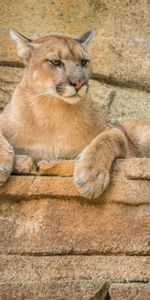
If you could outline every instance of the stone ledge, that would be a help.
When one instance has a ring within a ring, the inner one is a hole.
[[[49,162],[41,161],[35,164],[29,156],[16,156],[13,175],[12,175],[4,186],[0,188],[0,198],[3,199],[5,198],[20,199],[26,198],[27,199],[55,197],[59,197],[68,198],[72,197],[78,199],[89,201],[87,198],[81,197],[74,184],[73,176],[74,162],[69,160],[67,161],[61,160]],[[111,182],[105,193],[98,199],[94,201],[97,202],[101,201],[117,202],[134,205],[145,204],[150,204],[150,159],[139,159],[135,158],[131,159],[118,160],[114,163],[111,174]]]
[[[107,287],[106,289],[107,284],[102,280],[92,280],[76,279],[68,278],[67,280],[63,279],[59,279],[56,281],[50,280],[42,281],[44,280],[36,281],[32,280],[29,282],[14,282],[0,283],[0,298],[3,300],[15,299],[20,300],[24,299],[25,300],[42,300],[40,299],[49,300],[64,300],[62,299],[69,300],[100,300],[98,299],[104,300],[107,292]]]
[[[4,186],[0,188],[0,207],[1,211],[0,220],[0,234],[1,238],[0,253],[17,254],[47,255],[66,254],[107,254],[150,255],[150,249],[149,237],[150,227],[150,182],[149,177],[150,167],[150,159],[144,159],[118,160],[114,163],[111,175],[111,183],[106,192],[98,199],[93,204],[92,200],[81,197],[74,184],[72,176],[74,161],[61,161],[46,162],[42,161],[35,164],[29,156],[16,156],[14,168],[14,175],[12,175]]]
[[[26,155],[17,155],[16,154],[14,167],[13,174],[22,175],[20,174],[27,175],[50,175],[61,176],[66,177],[73,176],[74,165],[74,161],[72,160],[56,160],[48,162],[49,161],[40,161],[35,164],[32,159],[32,158]],[[116,160],[115,165],[114,163],[113,169],[114,173],[116,171],[125,176],[134,179],[150,179],[150,159],[144,158],[133,158],[131,159],[120,159]]]
[[[115,283],[117,284],[112,284],[110,288],[110,299],[113,300],[150,300],[150,284],[135,283],[123,284]]]
[[[137,282],[137,281],[145,283],[149,282],[150,278],[150,257],[140,256],[142,257],[130,256],[84,256],[80,255],[72,256],[46,256],[42,257],[32,256],[3,255],[2,255],[0,257],[0,279],[1,283],[12,282],[29,282],[33,280],[37,281],[41,279],[41,273],[43,281],[48,281],[46,280],[51,279],[55,280],[61,278],[68,279],[66,278],[81,279],[90,280],[91,278],[96,279],[113,282],[119,281],[123,283],[128,282]]]
[[[87,256],[72,256],[39,257],[34,257],[28,256],[24,257],[14,256],[1,256],[0,259],[1,264],[0,267],[0,295],[3,300],[7,300],[12,298],[19,300],[23,299],[42,300],[40,299],[49,300],[77,300],[90,300],[107,299],[106,294],[111,296],[111,299],[116,300],[149,299],[150,284],[148,283],[150,278],[150,258],[142,257],[135,257],[95,256],[91,257]]]
[[[142,204],[138,206],[105,202],[97,204],[87,202],[82,200],[78,201],[69,198],[65,200],[63,195],[59,200],[54,198],[50,198],[29,200],[5,199],[0,201],[0,234],[1,238],[0,249],[0,254],[44,255],[88,254],[92,255],[96,254],[115,255],[150,255],[150,241],[149,237],[150,227],[150,206]]]

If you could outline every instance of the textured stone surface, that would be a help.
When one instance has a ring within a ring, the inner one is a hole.
[[[93,72],[97,78],[104,79],[110,83],[115,83],[121,86],[126,86],[134,88],[144,89],[150,92],[150,86],[149,82],[150,80],[150,76],[148,71],[150,67],[150,54],[149,56],[150,48],[150,44],[149,40],[143,39],[136,35],[127,37],[120,36],[119,38],[114,36],[108,38],[101,35],[101,31],[96,37],[91,47],[91,56],[93,64]]]
[[[32,280],[29,282],[20,282],[4,283],[0,283],[0,296],[2,300],[16,299],[17,300],[42,300],[40,299],[47,300],[78,300],[105,300],[106,290],[106,282],[98,280],[76,280],[68,278],[67,280],[63,279],[58,279],[57,281],[49,280],[43,281],[42,276],[39,282]]]
[[[14,168],[14,173],[29,176],[11,176],[6,184],[0,188],[1,228],[0,235],[2,239],[0,247],[1,253],[36,253],[40,254],[87,253],[109,253],[148,254],[150,251],[149,236],[150,226],[150,205],[150,179],[149,159],[141,159],[117,160],[113,167],[111,177],[111,184],[105,193],[93,203],[89,200],[80,196],[74,184],[73,177],[69,177],[73,174],[73,161],[54,161],[50,162],[42,161],[35,164],[29,156],[16,156]],[[37,176],[43,172],[46,176]],[[51,174],[56,176],[47,176]],[[39,170],[36,166],[40,166]]]
[[[74,161],[72,160],[64,160],[44,161],[38,161],[37,163],[32,160],[32,158],[27,155],[16,155],[15,157],[15,161],[13,170],[13,174],[24,175],[52,175],[57,176],[68,177],[73,176],[74,166]]]
[[[64,161],[66,160],[56,160],[54,161],[49,162],[45,161],[41,161],[38,163],[37,164],[37,169],[36,173],[38,173],[40,175],[50,175],[66,176],[71,176],[73,175],[74,167],[74,161],[72,160]]]
[[[83,201],[77,201],[72,199],[64,200],[64,195],[59,199],[42,199],[15,201],[15,198],[11,201],[5,199],[0,201],[0,208],[1,212],[0,223],[0,234],[1,238],[0,253],[27,254],[39,255],[62,254],[116,254],[145,255],[150,253],[149,235],[150,229],[150,205],[131,206],[112,203],[93,204]],[[56,189],[60,189],[59,184]]]
[[[23,69],[17,68],[8,67],[4,67],[0,66],[0,109],[1,111],[10,100],[12,94],[15,89],[15,88],[20,81],[23,71]]]
[[[104,299],[108,289],[113,299],[123,300],[134,299],[139,300],[150,299],[148,298],[149,287],[147,283],[150,277],[150,259],[146,257],[101,256],[57,256],[53,257],[47,256],[43,257],[27,256],[12,256],[2,255],[0,258],[0,295],[3,300],[10,299],[30,299],[35,300],[39,299],[50,300],[60,300],[64,299],[68,300],[77,299],[93,300]],[[131,298],[131,296],[138,296],[136,295],[146,296],[142,298]],[[135,284],[136,280],[141,282],[144,284]],[[130,295],[130,298],[126,298],[126,295]],[[119,281],[120,283],[115,284],[113,283]]]
[[[126,88],[123,88],[115,86],[102,83],[99,82],[95,80],[91,80],[90,83],[90,90],[92,98],[93,99],[97,101],[99,103],[107,118],[114,122],[116,121],[120,122],[124,120],[131,119],[141,119],[150,120],[150,94],[146,92],[143,92],[138,90]]]
[[[82,279],[96,279],[114,282],[120,281],[121,282],[134,282],[138,281],[147,283],[150,278],[150,257],[140,256],[142,257],[130,256],[94,256],[96,255],[90,256],[77,255],[75,256],[43,256],[45,257],[30,256],[2,255],[0,258],[0,276],[1,282],[5,283],[10,282],[22,282],[39,281],[41,278],[41,273],[43,281],[62,278],[67,279],[67,278]]]
[[[129,159],[125,167],[124,171],[124,175],[128,177],[128,178],[141,179],[150,179],[150,159],[142,158],[144,159],[132,158],[134,159]]]
[[[135,283],[131,284],[120,284],[116,283],[118,284],[112,284],[110,288],[110,294],[111,300],[146,300],[150,300],[150,284]]]
[[[74,160],[56,160],[50,161],[42,160],[44,161],[33,162],[32,158],[27,155],[16,155],[15,157],[15,161],[13,170],[13,174],[32,175],[32,174],[37,175],[52,175],[57,176],[68,177],[73,176],[74,168]],[[123,176],[134,179],[150,179],[150,159],[144,158],[133,158],[131,159],[117,159],[113,165],[112,169],[112,173],[116,172]]]
[[[0,198],[3,199],[16,199],[30,199],[37,198],[58,197],[58,198],[65,197],[63,198],[69,197],[73,198],[75,197],[83,202],[87,201],[92,203],[92,201],[80,196],[80,195],[74,183],[73,177],[45,176],[11,176],[8,181],[4,186],[0,187]],[[115,171],[114,173],[112,170],[112,173],[109,187],[107,189],[98,199],[94,200],[95,203],[99,203],[104,201],[115,202],[133,205],[148,204],[150,203],[150,182],[147,178],[149,175],[149,171],[147,175],[146,173],[146,180],[143,180],[144,176],[142,173],[141,179],[136,177],[134,181],[131,176],[131,180],[126,177],[120,172]]]
[[[88,201],[88,199],[81,197],[74,184],[73,176],[74,162],[70,160],[61,160],[48,162],[46,161],[41,161],[35,164],[29,156],[16,156],[15,161],[13,174],[29,175],[27,176],[11,176],[6,184],[0,188],[0,198],[15,198],[20,199],[25,198],[30,199],[34,198],[61,197],[75,197],[84,201]],[[150,160],[142,158],[140,159],[135,158],[133,159],[128,159],[116,160],[113,166],[111,174],[111,182],[105,193],[98,199],[94,201],[98,203],[103,201],[116,202],[135,205],[142,204],[150,204],[150,167],[149,169]],[[46,175],[44,176],[38,176],[40,175]],[[48,177],[47,175],[53,175]]]

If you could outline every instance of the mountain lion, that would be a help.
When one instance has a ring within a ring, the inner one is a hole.
[[[73,39],[68,37],[52,35],[40,37],[33,40],[27,38],[11,29],[10,34],[15,44],[19,56],[25,64],[23,78],[13,94],[11,102],[6,106],[0,117],[0,185],[5,183],[13,169],[14,154],[28,154],[34,159],[43,159],[47,160],[58,159],[72,159],[76,158],[74,174],[75,183],[81,194],[86,197],[93,198],[100,196],[109,184],[109,174],[113,161],[117,158],[150,156],[150,122],[142,121],[128,121],[118,125],[113,125],[105,120],[98,104],[90,98],[88,91],[88,82],[91,71],[91,66],[88,51],[88,45],[92,37],[92,32],[88,32],[79,38]]]

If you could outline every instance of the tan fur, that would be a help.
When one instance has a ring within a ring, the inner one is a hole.
[[[26,66],[24,72],[23,79],[14,92],[11,102],[7,105],[0,117],[0,126],[1,130],[0,137],[0,185],[6,181],[12,170],[14,153],[12,149],[19,154],[28,154],[35,159],[43,159],[76,158],[77,156],[74,175],[76,184],[80,192],[86,197],[95,198],[99,196],[105,189],[108,185],[110,168],[115,158],[120,157],[143,156],[150,156],[150,122],[138,121],[129,121],[115,126],[106,122],[97,103],[91,100],[90,96],[87,91],[87,85],[90,74],[90,62],[85,67],[81,66],[81,60],[88,59],[87,46],[87,38],[83,41],[76,41],[70,38],[54,36],[50,36],[39,38],[33,41],[28,40],[12,30],[11,35],[16,45],[19,56],[22,58]],[[54,66],[49,60],[58,60],[63,63],[63,67]],[[78,81],[83,83],[77,91],[74,86]],[[58,84],[58,92],[56,87]]]

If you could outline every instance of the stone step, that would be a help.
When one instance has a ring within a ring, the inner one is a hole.
[[[150,182],[149,178],[150,172],[150,159],[119,160],[114,164],[111,175],[111,184],[105,193],[98,199],[94,202],[83,197],[81,197],[74,184],[72,175],[74,161],[39,162],[35,164],[30,157],[16,157],[14,171],[15,175],[12,175],[6,184],[0,188],[0,234],[1,238],[0,249],[0,253],[37,255],[76,254],[109,254],[150,255],[150,242],[149,238],[150,226]]]
[[[137,282],[136,283],[124,284],[116,283],[111,285],[109,290],[110,298],[112,300],[150,300],[150,284],[141,284]]]
[[[115,282],[119,281],[123,283],[126,282],[135,282],[148,283],[150,279],[150,257],[142,256],[135,256],[95,255],[92,256],[88,255],[66,255],[62,256],[58,255],[54,256],[32,256],[28,255],[24,256],[12,255],[0,255],[0,283],[15,282],[29,282],[33,280],[38,282],[41,278],[41,273],[43,281],[50,279],[55,280],[61,278],[67,279],[68,277],[76,279],[85,279],[85,280],[93,278],[96,279],[102,279],[102,278],[106,281]]]
[[[111,295],[111,299],[116,300],[127,300],[136,299],[149,300],[150,285],[148,284],[150,277],[150,258],[146,257],[98,256],[57,256],[53,257],[19,256],[8,255],[10,256],[0,256],[0,299],[5,300],[15,299],[20,300],[24,299],[25,300],[63,300],[61,299],[70,300],[100,300],[106,300],[106,296]],[[141,295],[141,299],[137,297]]]
[[[35,165],[30,157],[26,156],[16,156],[14,168],[14,175],[10,177],[8,181],[4,186],[0,188],[0,199],[25,199],[55,197],[63,198],[67,197],[71,197],[85,201],[89,200],[81,197],[74,184],[73,176],[74,162],[72,161],[62,161],[64,160],[50,162],[42,161],[39,162]],[[99,199],[95,202],[99,203],[104,201],[125,203],[134,205],[145,204],[150,204],[150,159],[136,159],[131,159],[117,160],[112,168],[111,177],[111,184]],[[19,175],[29,175],[27,176],[17,176]],[[43,175],[41,176],[34,176],[36,175]]]
[[[106,287],[107,285],[104,281],[96,279],[94,280],[75,279],[70,278],[66,279],[49,280],[43,281],[42,279],[39,281],[21,282],[20,281],[16,282],[0,283],[0,299],[5,300],[15,299],[18,300],[76,300],[100,300],[98,299],[104,300],[107,293]]]
[[[111,254],[132,255],[150,255],[150,205],[128,205],[113,203],[104,203],[95,204],[86,202],[82,200],[64,199],[57,199],[53,197],[45,199],[25,199],[21,200],[15,199],[0,200],[0,235],[1,239],[0,248],[0,253],[32,255],[81,254],[103,254],[107,255]]]

